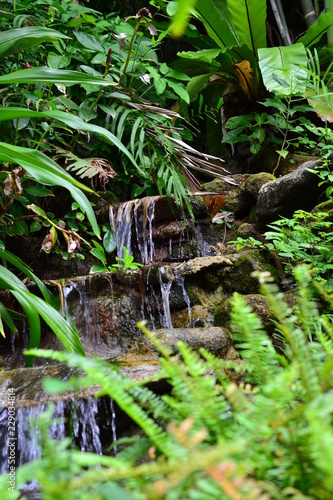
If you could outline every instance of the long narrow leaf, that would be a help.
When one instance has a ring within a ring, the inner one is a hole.
[[[66,349],[70,352],[75,352],[83,355],[85,354],[79,338],[78,332],[74,324],[68,324],[58,311],[51,306],[42,299],[30,292],[17,276],[0,264],[0,288],[10,290],[19,302],[26,313],[30,329],[30,340],[29,347],[38,346],[40,339],[40,324],[39,315],[42,317],[59,339]]]
[[[117,84],[110,79],[92,75],[85,73],[71,70],[57,69],[45,67],[35,67],[37,68],[24,69],[16,71],[12,73],[0,76],[0,84],[19,84],[23,83],[28,84],[61,84],[66,85],[86,83],[87,84],[92,84],[106,86],[114,86]]]
[[[24,50],[37,45],[43,42],[50,41],[55,41],[60,38],[65,39],[71,38],[55,30],[39,26],[28,27],[12,29],[0,32],[0,58],[10,54]]]
[[[51,305],[55,304],[54,303],[54,297],[52,293],[45,285],[31,270],[22,260],[7,250],[0,248],[0,259],[4,260],[8,262],[13,265],[27,276],[36,284],[43,295],[44,299]]]
[[[29,348],[35,348],[39,347],[41,335],[41,327],[39,314],[36,308],[32,302],[24,295],[27,293],[29,293],[22,288],[21,290],[12,290],[11,292],[18,301],[23,309],[26,315],[29,327]],[[34,360],[34,356],[28,356],[26,362],[26,366],[32,366]]]
[[[0,302],[0,320],[4,319],[3,320],[12,331],[16,333],[17,329],[10,314],[7,309],[3,304],[4,303]],[[5,335],[2,321],[0,321],[0,332],[3,337],[5,337]]]
[[[309,47],[318,42],[321,38],[328,30],[333,24],[333,11],[326,13],[322,14],[313,25],[309,27],[305,35],[297,40],[298,42],[303,44],[304,46]]]
[[[88,200],[81,189],[87,190],[91,192],[91,190],[77,181],[67,172],[59,166],[51,159],[39,151],[17,146],[13,146],[5,143],[0,143],[0,161],[18,164],[27,171],[29,175],[42,184],[58,186],[62,186],[67,189],[79,204],[82,211],[85,212],[96,236],[100,237],[100,230],[93,210]]]
[[[54,110],[39,112],[21,108],[12,108],[0,108],[0,121],[10,120],[22,118],[47,118],[56,120],[75,130],[85,131],[95,133],[105,138],[109,142],[114,145],[123,153],[128,157],[143,177],[146,173],[138,166],[130,152],[127,149],[116,136],[104,128],[84,121],[72,114],[60,111]],[[77,185],[82,188],[83,184],[78,183]]]
[[[85,353],[79,338],[77,330],[73,323],[67,323],[67,322],[60,313],[44,301],[27,290],[22,289],[15,292],[15,296],[19,301],[22,298],[26,299],[29,304],[36,309],[45,322],[51,329],[59,339],[62,344],[68,352],[76,353],[84,356]]]

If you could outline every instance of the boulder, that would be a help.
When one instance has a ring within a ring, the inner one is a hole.
[[[204,348],[217,356],[222,358],[225,357],[232,345],[232,338],[231,334],[227,329],[219,327],[200,327],[196,328],[172,328],[174,329],[163,328],[155,331],[154,334],[163,344],[169,346],[174,352],[178,351],[177,344],[180,340],[185,343],[194,350],[197,351],[201,348]],[[153,349],[156,349],[149,340],[145,340],[146,345]]]
[[[278,219],[280,216],[287,217],[291,217],[296,210],[300,209],[310,211],[315,207],[318,202],[318,198],[325,188],[318,186],[319,178],[307,169],[314,169],[319,163],[315,161],[308,161],[294,171],[280,178],[265,184],[260,188],[257,200],[257,206],[256,211],[258,219],[262,223],[268,223]]]

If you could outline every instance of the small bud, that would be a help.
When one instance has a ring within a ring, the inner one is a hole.
[[[31,68],[30,64],[27,62],[25,62],[25,67],[26,69]]]
[[[108,66],[110,66],[111,62],[112,50],[112,48],[110,48],[107,55],[106,64]]]

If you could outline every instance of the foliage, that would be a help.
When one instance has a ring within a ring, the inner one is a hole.
[[[0,289],[9,291],[21,305],[26,317],[16,313],[8,308],[0,301],[0,333],[5,337],[3,321],[15,334],[17,330],[14,320],[19,319],[27,320],[30,332],[29,347],[38,347],[40,341],[41,333],[40,316],[53,331],[67,350],[71,352],[76,352],[84,355],[84,351],[80,342],[78,333],[74,324],[66,321],[57,310],[57,301],[41,280],[39,280],[32,272],[20,259],[5,249],[3,242],[0,241],[0,258],[5,262],[12,265],[35,283],[42,295],[43,299],[31,292],[25,284],[3,265],[0,265],[1,278],[0,279]],[[32,355],[27,358],[27,366],[31,366],[34,358]]]
[[[191,109],[189,113],[198,108],[198,97],[211,105],[216,120],[206,120],[206,140],[211,152],[218,150],[215,144],[220,141],[223,132],[223,143],[250,142],[250,152],[256,154],[267,141],[268,136],[274,143],[274,132],[278,133],[277,141],[282,147],[278,149],[278,167],[281,159],[295,146],[295,150],[313,150],[323,142],[327,151],[330,147],[331,134],[327,126],[317,128],[306,114],[306,109],[314,111],[325,121],[331,121],[331,98],[329,90],[332,64],[327,67],[327,48],[313,48],[333,24],[333,12],[322,13],[304,36],[297,39],[296,44],[274,47],[266,47],[269,32],[266,31],[266,0],[257,1],[211,0],[198,0],[191,13],[202,22],[208,35],[197,40],[194,33],[190,34],[191,24],[187,31],[187,42],[193,43],[197,50],[182,51],[177,54],[183,61],[178,60],[173,66],[181,69],[192,77],[186,86],[191,100]],[[267,90],[273,94],[272,101],[276,101],[273,112],[269,113],[269,117],[273,116],[272,121],[256,110],[252,114],[248,131],[244,129],[236,133],[228,122],[224,131],[225,123],[230,116],[239,115],[248,119],[248,114],[260,96],[267,96]],[[218,97],[222,95],[224,102],[221,109],[221,118],[217,110]],[[285,106],[284,117],[278,116],[281,106]],[[234,101],[229,96],[237,92]],[[227,151],[220,150],[220,154],[227,155]],[[309,106],[300,101],[307,99]],[[297,107],[305,108],[296,112]],[[235,110],[230,102],[235,102]],[[297,141],[300,134],[302,141]],[[296,114],[293,118],[291,112]]]
[[[327,187],[325,192],[327,199],[331,199],[333,191],[333,173],[330,168],[331,164],[326,154],[318,165],[313,169],[308,169],[309,171],[314,173],[318,175],[321,180],[317,186],[327,186]]]
[[[35,181],[45,185],[66,187],[79,205],[81,215],[86,215],[95,235],[100,233],[93,211],[82,190],[91,191],[83,180],[86,176],[99,178],[93,185],[106,189],[106,181],[112,179],[108,186],[118,195],[131,187],[128,197],[160,193],[175,197],[176,203],[189,209],[188,188],[198,191],[199,183],[188,169],[211,172],[215,175],[224,175],[224,169],[212,163],[212,158],[190,148],[183,139],[192,140],[192,135],[180,114],[170,109],[178,101],[190,102],[184,83],[190,78],[180,71],[173,70],[157,58],[161,42],[156,38],[163,29],[152,20],[150,12],[146,7],[124,21],[112,13],[103,16],[97,11],[69,1],[60,3],[54,0],[46,4],[39,2],[15,2],[15,15],[2,17],[2,37],[0,41],[0,53],[4,54],[0,85],[5,85],[0,116],[5,145],[0,146],[0,158],[6,163],[1,177],[10,179],[15,189],[0,200],[6,215],[4,228],[0,227],[7,235],[23,234],[29,236],[31,227],[21,220],[27,216],[25,209],[29,203],[44,209],[44,201],[30,196],[27,189]],[[66,227],[66,230],[80,232],[88,242],[91,236],[89,227],[81,220]],[[12,173],[15,162],[20,164],[26,173],[19,187],[16,182],[18,176]],[[45,231],[44,225],[34,219],[31,232]],[[60,213],[55,215],[55,223],[73,219]],[[64,258],[85,254],[62,250]],[[77,182],[69,172],[80,176],[83,182]],[[51,240],[59,246],[60,242],[55,235]],[[24,158],[22,147],[29,148]],[[36,158],[43,168],[37,169]],[[43,196],[52,196],[52,189]]]
[[[317,152],[322,155],[328,155],[332,150],[333,132],[326,123],[324,127],[316,126],[309,117],[315,109],[299,98],[273,96],[259,103],[268,108],[268,112],[260,113],[256,112],[232,117],[224,124],[227,130],[223,137],[223,142],[228,144],[245,143],[250,142],[250,153],[257,154],[271,143],[281,148],[276,151],[280,157],[274,169],[273,174],[277,171],[281,158],[285,158],[291,152],[312,155]]]
[[[117,263],[115,263],[109,266],[107,264],[107,259],[105,253],[104,248],[95,241],[94,240],[95,247],[90,251],[94,256],[101,261],[101,264],[96,264],[92,267],[91,272],[108,272],[106,271],[114,272],[118,270],[136,270],[143,265],[140,263],[134,262],[134,258],[129,252],[125,246],[122,245],[123,257],[116,256]]]
[[[298,264],[302,263],[311,264],[313,271],[313,276],[315,280],[325,280],[327,290],[332,290],[333,283],[331,278],[333,266],[333,246],[332,229],[333,223],[327,219],[327,212],[308,213],[302,210],[297,210],[291,219],[283,217],[268,226],[271,230],[264,234],[267,243],[260,242],[251,236],[249,239],[237,238],[236,243],[238,249],[248,246],[252,246],[266,249],[277,254],[284,264],[287,275],[291,276],[293,267]]]
[[[126,447],[114,457],[99,456],[70,449],[68,439],[57,444],[48,437],[46,419],[50,420],[50,413],[42,421],[44,445],[42,458],[16,470],[17,486],[33,478],[39,480],[44,498],[109,498],[115,495],[119,498],[212,499],[286,498],[327,500],[333,496],[332,469],[332,366],[333,330],[330,318],[319,313],[309,291],[311,277],[305,266],[295,270],[298,292],[295,305],[292,309],[267,274],[256,273],[276,321],[276,327],[283,339],[283,357],[274,349],[271,338],[264,332],[260,321],[239,294],[234,295],[232,319],[236,345],[244,359],[242,363],[218,359],[202,348],[198,354],[182,343],[178,343],[179,355],[175,356],[142,326],[144,332],[160,351],[161,377],[166,377],[172,393],[158,396],[142,383],[124,378],[115,366],[96,359],[49,351],[31,350],[30,354],[53,358],[84,370],[86,377],[84,383],[98,384],[101,388],[100,394],[108,394],[141,428],[144,435],[128,442]],[[237,384],[231,380],[236,371],[243,381]],[[9,498],[5,485],[6,478],[2,476],[4,499]],[[147,457],[148,461],[137,464],[139,457]],[[72,381],[67,381],[66,388],[72,388]],[[317,283],[318,293],[324,293]]]

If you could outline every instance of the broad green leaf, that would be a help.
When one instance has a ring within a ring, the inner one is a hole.
[[[259,62],[259,66],[261,71],[264,84],[269,91],[282,96],[286,96],[304,93],[308,79],[308,75],[303,68],[307,66],[307,56],[304,44],[298,43],[293,45],[280,47],[263,48],[258,50]],[[281,85],[278,80],[280,79],[286,82],[288,86]]]
[[[104,248],[107,253],[111,253],[116,249],[117,245],[117,238],[115,233],[110,227],[106,232],[103,238],[103,244]]]
[[[90,34],[78,31],[79,32],[72,32],[79,42],[84,48],[98,52],[103,52],[103,48],[100,43],[98,39],[94,36]]]
[[[298,43],[302,43],[306,47],[310,48],[313,44],[317,43],[333,24],[333,11],[321,14],[317,20],[313,25],[309,27],[305,35],[298,39]]]
[[[47,63],[49,67],[54,69],[65,68],[68,66],[72,58],[68,55],[52,53],[50,52],[48,55],[47,59]]]
[[[90,270],[90,273],[93,273],[106,272],[108,271],[107,267],[102,264],[94,264]]]
[[[211,74],[202,74],[204,75],[199,75],[192,78],[191,79],[189,83],[187,84],[186,89],[189,95],[191,101],[195,101],[197,98],[199,93],[202,89],[206,88]]]
[[[28,208],[38,215],[39,215],[44,218],[47,218],[47,214],[46,213],[43,209],[38,206],[34,205],[36,204],[32,204],[28,206]]]
[[[153,77],[154,81],[154,85],[156,90],[157,95],[160,95],[165,91],[166,87],[166,83],[167,83],[165,78],[161,77],[160,73],[154,68],[149,66],[148,70],[149,74]]]
[[[183,81],[188,81],[190,80],[190,76],[182,72],[174,70],[169,67],[168,67],[166,63],[162,63],[164,64],[161,64],[159,70],[160,68],[161,73],[170,78]]]
[[[236,46],[241,45],[240,40],[233,23],[230,13],[228,9],[226,0],[198,0],[196,6],[193,10],[193,14],[200,20],[203,22],[208,34],[217,44],[223,50]]]
[[[41,223],[37,221],[33,221],[35,222],[32,222],[29,229],[30,229],[30,233],[36,232],[38,231],[43,227]]]
[[[176,56],[186,59],[194,60],[193,59],[205,62],[212,63],[218,56],[221,52],[221,48],[214,48],[212,49],[205,49],[198,51],[194,51],[178,52]]]
[[[258,49],[266,47],[266,0],[228,0],[227,3],[232,20],[241,44],[246,44],[256,55]]]
[[[29,237],[29,229],[27,224],[25,220],[19,219],[20,220],[15,220],[12,226],[11,227],[17,236],[18,235],[28,237]]]
[[[167,79],[167,84],[173,89],[176,94],[188,104],[190,103],[190,98],[188,93],[184,86],[184,85],[181,84],[177,82]]]
[[[32,27],[18,28],[0,32],[0,57],[27,49],[46,41],[55,41],[60,38],[65,39],[71,38],[55,30],[39,26],[30,26]]]
[[[90,252],[91,254],[101,261],[104,262],[106,261],[106,257],[103,248],[102,250],[97,248],[93,248]]]
[[[115,86],[116,83],[107,78],[91,75],[81,72],[62,69],[56,69],[45,67],[36,67],[27,69],[19,70],[12,73],[0,76],[0,85],[5,84],[14,84],[25,83],[34,85],[35,84],[55,84],[57,83],[65,85],[86,83],[102,85],[103,86]]]
[[[39,185],[34,185],[36,186],[28,186],[24,188],[24,191],[34,196],[42,197],[49,196],[54,196],[53,192],[49,189],[48,189],[43,186]]]

